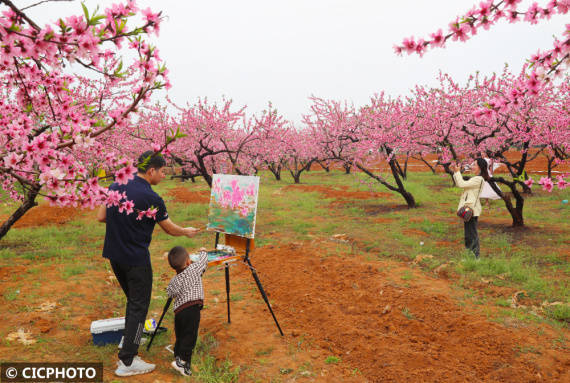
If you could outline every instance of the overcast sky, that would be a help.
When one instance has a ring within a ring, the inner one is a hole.
[[[463,81],[477,70],[484,74],[501,71],[507,62],[513,71],[519,70],[526,59],[539,49],[551,49],[554,35],[561,36],[569,15],[557,16],[536,26],[523,23],[511,24],[503,21],[488,31],[482,30],[466,43],[449,42],[445,49],[430,50],[423,56],[396,56],[392,47],[408,36],[425,37],[440,28],[447,32],[448,23],[480,1],[468,0],[382,0],[209,0],[205,1],[169,0],[140,0],[136,3],[142,8],[149,6],[154,10],[162,10],[167,19],[163,23],[156,44],[169,69],[172,86],[168,94],[179,104],[192,103],[200,96],[219,101],[222,96],[233,99],[236,106],[247,105],[250,113],[262,111],[270,100],[286,118],[298,122],[308,109],[308,97],[313,94],[320,97],[348,100],[359,106],[366,103],[372,94],[384,91],[393,96],[403,95],[416,84],[436,84],[435,79],[439,70],[450,73],[455,79]],[[42,25],[63,15],[81,14],[81,4],[77,1],[70,3],[51,3],[30,9],[29,14]],[[86,0],[90,12],[98,4],[104,7],[118,1]],[[27,0],[15,3],[28,4],[35,2]]]

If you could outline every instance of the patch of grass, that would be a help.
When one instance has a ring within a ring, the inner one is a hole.
[[[436,221],[432,222],[426,219],[424,219],[422,223],[418,224],[413,224],[412,227],[416,227],[426,233],[438,237],[447,233],[449,229],[449,225],[445,222]]]
[[[325,363],[328,364],[339,364],[337,363],[341,362],[341,358],[337,356],[329,356],[325,359]]]
[[[416,319],[415,317],[410,311],[408,307],[404,307],[402,310],[402,314],[408,319],[412,320]]]
[[[13,289],[9,289],[3,293],[4,297],[7,301],[13,301],[19,297],[20,293],[20,289],[18,288],[11,288]]]
[[[511,303],[511,300],[506,299],[502,298],[498,298],[500,299],[497,299],[495,303],[496,303],[497,306],[506,307],[510,307]]]
[[[411,280],[415,279],[415,276],[409,270],[405,270],[401,277],[402,280]]]
[[[531,353],[540,355],[542,352],[535,347],[530,345],[523,346],[519,345],[515,347],[514,348],[515,353],[518,357],[522,354],[526,354]]]
[[[464,256],[461,261],[457,266],[457,271],[464,274],[474,274],[483,277],[497,277],[492,282],[497,285],[506,285],[510,284],[517,285],[525,289],[531,297],[540,296],[552,296],[555,292],[553,283],[543,278],[538,268],[525,262],[525,258],[521,256],[498,256],[482,258],[478,260],[470,256]],[[560,295],[564,296],[568,296],[568,286],[563,285],[558,287]]]
[[[268,355],[272,353],[274,349],[274,347],[269,347],[261,349],[260,349],[255,352],[255,355],[259,357],[260,356]]]
[[[570,324],[570,305],[566,304],[561,304],[559,305],[550,306],[545,309],[547,316],[558,321],[566,322]]]
[[[237,382],[240,374],[241,368],[238,366],[234,367],[232,362],[228,359],[220,362],[217,362],[215,357],[211,353],[212,350],[217,347],[217,342],[211,334],[207,334],[204,336],[200,336],[197,342],[193,359],[193,364],[197,371],[192,375],[201,382],[214,383],[230,383]]]
[[[330,222],[323,225],[318,228],[321,233],[329,235],[336,233],[339,226],[338,224],[333,222]]]
[[[62,273],[62,277],[63,279],[67,279],[73,276],[77,275],[84,274],[86,270],[86,266],[84,264],[81,263],[77,264],[66,265]]]
[[[566,344],[566,339],[564,335],[565,334],[559,334],[561,335],[557,338],[553,339],[552,343],[553,347],[553,348],[565,350],[566,349],[570,349]]]
[[[300,234],[307,234],[311,231],[309,230],[315,227],[315,224],[314,224],[310,222],[295,222],[295,223],[291,225],[292,230]]]
[[[244,299],[243,295],[239,294],[231,294],[230,297],[230,301],[234,302],[241,301]]]

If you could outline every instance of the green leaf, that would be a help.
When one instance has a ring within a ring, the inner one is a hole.
[[[90,19],[89,15],[88,10],[85,4],[83,2],[81,3],[85,17],[86,20],[89,25],[90,23]]]
[[[89,22],[89,25],[93,26],[98,25],[101,23],[99,22],[107,17],[103,15],[99,15],[97,16],[93,16]]]

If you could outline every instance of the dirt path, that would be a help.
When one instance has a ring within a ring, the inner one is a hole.
[[[214,325],[212,318],[204,320],[204,327],[221,339],[218,355],[227,355],[235,362],[253,364],[252,353],[256,347],[279,349],[282,343],[292,344],[301,335],[314,349],[308,354],[314,356],[312,368],[314,381],[332,381],[411,382],[536,382],[570,381],[570,355],[552,348],[547,335],[540,336],[528,328],[514,329],[491,322],[473,310],[462,308],[450,297],[454,294],[447,281],[428,277],[418,272],[413,272],[413,279],[404,283],[398,276],[409,267],[390,262],[367,262],[360,258],[319,257],[317,248],[293,246],[282,248],[267,247],[259,250],[254,262],[287,336],[279,339],[268,311],[264,307],[260,298],[251,295],[255,302],[247,301],[247,314],[238,312],[232,326]],[[234,283],[254,285],[247,269],[242,268],[232,272]],[[225,304],[218,304],[206,313],[224,318]],[[321,361],[327,356],[339,356],[342,361],[332,368]],[[241,306],[243,301],[231,305]]]

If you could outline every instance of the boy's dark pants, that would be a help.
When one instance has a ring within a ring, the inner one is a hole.
[[[477,225],[478,217],[473,216],[468,222],[464,222],[465,242],[465,247],[470,250],[475,254],[476,258],[479,258],[479,241],[477,229]]]
[[[125,325],[123,345],[118,355],[119,359],[127,366],[131,365],[133,358],[137,355],[144,327],[144,324],[150,303],[152,286],[152,269],[151,265],[136,266],[122,264],[110,261],[112,268],[117,279],[127,298],[127,302],[125,316]]]
[[[174,347],[174,355],[185,361],[190,365],[191,361],[192,353],[196,344],[197,339],[202,306],[202,305],[197,304],[185,308],[175,314],[175,329],[176,341]]]

